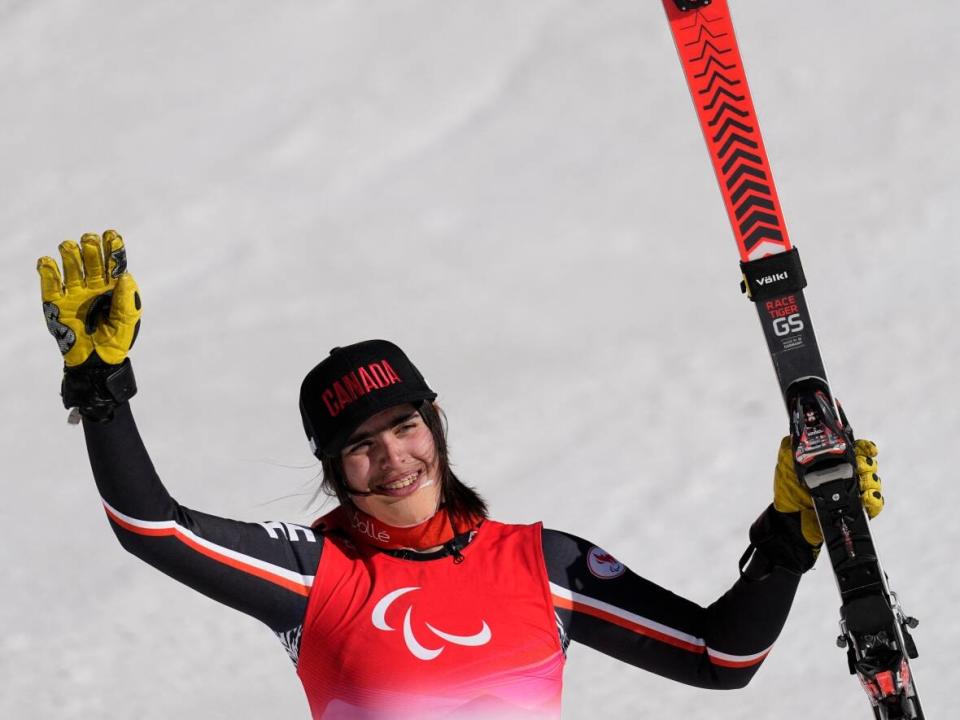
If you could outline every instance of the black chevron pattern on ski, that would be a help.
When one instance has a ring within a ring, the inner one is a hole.
[[[758,211],[752,214],[739,225],[741,234],[745,235],[750,228],[759,223],[765,223],[779,228],[779,222],[777,217],[772,214]]]
[[[724,176],[728,175],[731,169],[736,162],[741,160],[753,163],[762,166],[763,162],[760,156],[746,151],[747,150],[739,149],[731,155],[721,169]]]
[[[712,110],[722,95],[725,96],[736,102],[742,102],[745,100],[745,96],[741,95],[736,95],[732,93],[724,87],[719,87],[714,94],[709,103],[703,106],[704,110],[708,111]]]
[[[746,164],[740,164],[733,174],[727,179],[726,183],[727,189],[732,189],[744,175],[750,175],[766,182],[767,177],[761,168]]]
[[[745,180],[736,190],[731,193],[731,200],[733,205],[738,205],[740,199],[747,191],[752,190],[767,196],[773,196],[769,186],[752,180]]]
[[[700,26],[697,37],[695,40],[685,43],[684,46],[688,47],[700,43],[703,39],[704,32],[705,33],[714,39],[726,36],[729,33],[723,32],[724,33],[715,34],[710,30],[706,23],[702,23]]]
[[[702,60],[706,57],[708,49],[711,50],[718,55],[726,54],[732,51],[730,48],[722,49],[724,48],[718,48],[709,41],[704,41],[700,55],[692,58],[692,62],[698,62]]]
[[[744,136],[734,133],[726,141],[718,153],[718,158],[723,159],[726,154],[735,143],[744,145],[755,150],[759,147],[758,143]]]
[[[722,17],[717,16],[711,17],[707,17],[706,12],[708,8],[700,7],[693,12],[688,14],[691,20],[690,24],[681,26],[681,32],[692,30],[702,23],[701,22],[705,23],[713,23],[722,20]]]
[[[716,65],[725,70],[730,70],[735,68],[737,64],[733,63],[727,65],[723,63],[714,56],[710,56],[706,63],[702,72],[692,76],[695,78],[705,77],[709,73],[711,66]]]
[[[776,210],[771,198],[750,194],[744,198],[742,203],[735,209],[735,215],[739,221],[745,214],[754,208],[763,208],[772,212]]]
[[[746,133],[751,134],[754,132],[754,128],[731,118],[727,118],[717,133],[713,138],[713,143],[718,143],[728,132],[732,128],[736,128]]]
[[[748,253],[761,242],[766,239],[772,240],[782,244],[783,240],[783,235],[778,229],[765,226],[760,226],[748,235],[744,237],[744,247],[747,249]]]
[[[714,72],[705,88],[699,91],[699,94],[706,94],[712,91],[715,82],[718,83],[723,82],[730,86],[734,86],[740,84],[742,80],[729,78],[717,71]]]
[[[742,118],[746,118],[749,114],[748,112],[726,102],[724,102],[717,111],[711,120],[708,121],[708,125],[712,127],[716,125],[722,115],[726,112],[732,113]]]
[[[687,41],[682,43],[689,79],[696,96],[704,97],[699,104],[704,131],[709,129],[708,141],[715,154],[714,158],[731,211],[735,216],[735,226],[742,249],[748,252],[766,241],[785,243],[785,235],[773,195],[772,182],[767,172],[752,107],[747,96],[734,41],[731,37],[723,18],[715,18],[719,25],[709,26],[710,21],[699,8],[695,13],[690,13],[689,22],[683,29]],[[699,72],[690,72],[697,67]]]

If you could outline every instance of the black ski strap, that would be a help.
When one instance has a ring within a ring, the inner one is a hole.
[[[740,264],[743,275],[741,290],[754,302],[761,300],[778,297],[802,290],[807,284],[797,249],[796,246],[790,250]]]

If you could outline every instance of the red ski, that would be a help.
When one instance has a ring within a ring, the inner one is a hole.
[[[791,246],[756,116],[726,0],[662,0],[740,253],[744,290],[756,306],[787,409],[798,476],[810,490],[842,600],[839,645],[847,649],[849,672],[857,675],[867,693],[877,720],[923,720],[923,715],[908,660],[918,655],[909,631],[918,622],[904,614],[880,564],[860,498],[853,451],[853,432],[831,393],[803,293],[806,281],[796,248]]]
[[[725,0],[716,0],[702,9],[683,12],[673,0],[665,4],[678,51],[726,206],[742,260],[746,262],[790,249],[790,244],[730,17]]]

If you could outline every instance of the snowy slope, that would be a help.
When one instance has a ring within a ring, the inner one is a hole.
[[[482,489],[499,520],[544,522],[594,540],[645,576],[706,605],[733,583],[749,523],[770,500],[772,463],[785,422],[755,313],[738,292],[737,256],[659,2],[505,0],[149,4],[0,2],[0,123],[3,373],[0,386],[5,592],[0,608],[0,716],[41,718],[306,717],[306,703],[285,653],[267,629],[178,585],[121,551],[99,506],[78,429],[67,426],[58,403],[59,359],[43,325],[32,264],[66,238],[114,226],[123,232],[146,305],[143,329],[134,356],[141,391],[133,406],[155,463],[172,493],[187,506],[243,519],[307,520],[318,470],[302,436],[295,398],[301,377],[331,346],[379,335],[397,340],[422,367],[450,417],[452,449],[460,476]],[[956,50],[960,13],[953,2],[781,3],[735,0],[733,12],[787,220],[811,282],[807,294],[831,378],[860,433],[879,442],[889,507],[875,525],[877,544],[908,611],[921,618],[915,668],[928,717],[946,717],[960,623],[952,607],[960,582],[951,557],[960,539],[952,514],[960,498],[949,463],[960,420],[956,359],[958,177]],[[838,598],[826,565],[806,576],[781,640],[749,689],[713,694],[666,681],[574,646],[566,674],[565,716],[718,718],[867,717],[866,700],[835,645]]]

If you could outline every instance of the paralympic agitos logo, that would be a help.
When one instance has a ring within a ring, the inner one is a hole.
[[[407,648],[414,657],[424,661],[429,661],[438,657],[447,648],[444,644],[431,648],[422,644],[413,633],[412,620],[413,603],[405,611],[402,629],[402,637]],[[437,638],[452,644],[469,647],[477,647],[487,644],[492,639],[492,632],[484,620],[477,634],[467,636],[454,634],[443,631],[428,623],[423,624]],[[377,603],[371,614],[372,625],[379,630],[391,632],[397,629],[387,624],[386,615],[391,605],[401,596],[421,588],[415,586],[398,589],[388,593]]]

